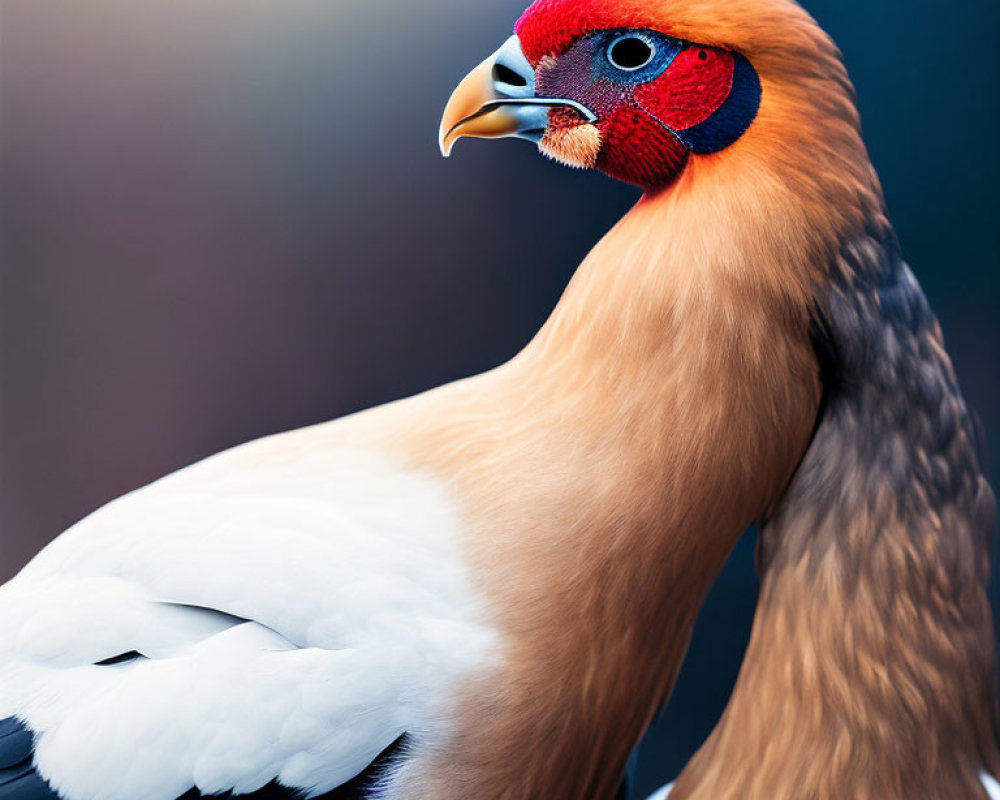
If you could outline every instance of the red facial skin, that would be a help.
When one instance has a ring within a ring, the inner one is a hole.
[[[722,105],[733,87],[734,61],[732,54],[721,50],[695,46],[691,46],[679,53],[663,75],[651,82],[635,88],[634,98],[642,108],[672,130],[680,132],[704,121]]]
[[[688,150],[675,136],[652,117],[632,104],[622,103],[610,118],[602,121],[597,125],[602,135],[602,146],[596,165],[598,169],[613,178],[639,186],[647,193],[652,193],[671,185],[687,164],[690,154]]]
[[[660,191],[675,181],[690,157],[690,151],[683,141],[683,132],[709,118],[728,97],[733,81],[733,57],[729,52],[692,45],[681,51],[666,70],[654,80],[636,85],[619,83],[602,77],[594,78],[593,61],[603,55],[597,50],[604,45],[585,38],[574,43],[557,57],[543,57],[537,65],[536,90],[540,96],[569,98],[587,106],[598,116],[597,127],[601,134],[601,146],[595,166],[610,177],[640,186],[648,192]],[[565,127],[580,124],[579,117],[568,111],[553,111],[550,115],[551,127]]]

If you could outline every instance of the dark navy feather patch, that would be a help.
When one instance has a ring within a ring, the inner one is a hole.
[[[57,800],[57,796],[35,770],[32,761],[34,746],[33,735],[16,719],[10,718],[0,721],[0,800]]]
[[[706,154],[718,152],[730,146],[746,132],[757,115],[760,105],[762,93],[761,83],[756,71],[747,59],[738,54],[733,54],[734,64],[732,88],[727,98],[717,110],[704,121],[688,129],[676,132],[681,141],[695,154]]]

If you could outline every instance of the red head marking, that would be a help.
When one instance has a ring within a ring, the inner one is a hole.
[[[645,3],[627,0],[537,0],[524,13],[516,24],[515,29],[527,58],[536,66],[543,57],[560,55],[578,39],[591,32],[604,29],[656,27]]]
[[[674,131],[682,131],[703,122],[719,108],[729,95],[733,85],[734,67],[734,57],[730,52],[693,46],[680,52],[666,71],[659,78],[635,89],[634,96],[642,108]]]
[[[524,54],[536,69],[536,91],[539,96],[570,99],[590,109],[598,120],[585,127],[574,114],[550,114],[550,135],[542,140],[542,149],[558,159],[581,166],[595,166],[613,177],[655,191],[673,183],[691,155],[717,153],[733,144],[750,126],[758,111],[762,88],[755,70],[744,57],[725,49],[694,44],[664,30],[664,21],[652,18],[658,9],[645,0],[537,0],[518,21],[516,29]],[[632,53],[634,63],[619,60],[618,54]]]

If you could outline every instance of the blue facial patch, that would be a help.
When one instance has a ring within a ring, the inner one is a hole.
[[[666,70],[684,46],[683,42],[654,31],[635,29],[604,30],[594,38],[593,80],[605,79],[619,85],[637,85],[654,80]]]

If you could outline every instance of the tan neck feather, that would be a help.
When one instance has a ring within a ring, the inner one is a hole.
[[[511,800],[606,800],[619,786],[626,759],[671,689],[703,599],[743,530],[775,507],[809,441],[820,400],[819,372],[809,335],[811,285],[824,274],[820,254],[840,232],[825,219],[823,233],[803,234],[782,222],[803,217],[787,184],[754,188],[762,171],[759,155],[731,147],[736,179],[727,177],[723,161],[694,159],[672,189],[642,200],[585,258],[548,322],[522,353],[496,370],[331,424],[322,433],[330,446],[380,444],[420,471],[434,475],[451,487],[461,510],[464,543],[476,590],[482,592],[504,643],[498,670],[467,686],[458,698],[458,726],[446,754],[415,753],[434,762],[405,796],[453,800],[477,797]]]
[[[432,797],[603,798],[613,794],[628,754],[671,687],[701,601],[743,529],[774,505],[807,445],[819,400],[817,366],[808,336],[808,306],[804,295],[770,279],[781,267],[749,259],[771,257],[763,247],[745,260],[725,249],[744,247],[738,221],[713,219],[711,204],[680,184],[676,193],[644,201],[603,240],[581,267],[548,325],[518,358],[498,370],[428,397],[428,428],[406,432],[416,463],[452,480],[466,510],[469,552],[506,642],[505,663],[484,685],[471,686],[463,704],[461,744],[435,774],[440,782],[419,790]]]

